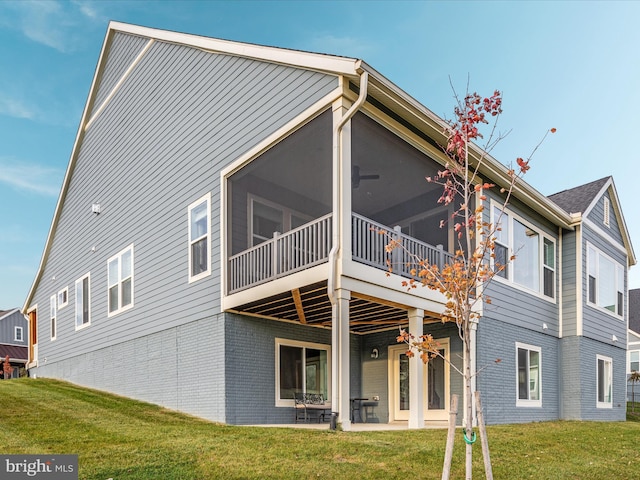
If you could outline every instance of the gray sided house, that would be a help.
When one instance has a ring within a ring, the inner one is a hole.
[[[408,274],[404,250],[386,251],[382,228],[401,241],[407,252],[442,265],[454,249],[454,232],[438,227],[452,212],[436,202],[440,188],[423,180],[443,167],[444,122],[362,60],[232,42],[111,22],[108,29],[40,265],[23,310],[32,321],[30,366],[32,375],[57,378],[143,400],[228,424],[283,424],[295,421],[294,396],[304,393],[321,394],[347,431],[358,420],[422,427],[428,422],[446,422],[451,394],[462,392],[462,382],[449,363],[460,366],[462,351],[456,328],[440,322],[445,297],[426,288],[408,291],[401,284]],[[486,308],[473,340],[472,359],[478,370],[500,358],[503,362],[482,370],[474,386],[482,392],[489,424],[559,419],[624,420],[628,268],[636,262],[613,183],[609,178],[574,191],[585,203],[569,204],[570,191],[548,198],[526,183],[519,184],[503,222],[502,254],[519,253],[516,261],[490,287],[494,306]],[[442,358],[424,365],[395,341],[399,326],[440,339]],[[491,158],[482,178],[505,186],[507,168]],[[485,200],[488,220],[499,197]]]
[[[7,311],[0,311],[0,378],[3,378],[3,374],[2,366],[7,356],[9,357],[9,362],[13,369],[11,378],[17,378],[22,375],[26,374],[26,366],[28,359],[28,347],[29,343],[28,338],[29,328],[27,319],[21,312],[19,308],[15,308]]]

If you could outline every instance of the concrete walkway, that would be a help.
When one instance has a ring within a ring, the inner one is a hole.
[[[406,430],[408,429],[408,422],[393,422],[391,423],[359,423],[351,424],[351,431],[355,432],[372,431],[383,431]],[[252,425],[254,427],[279,428],[295,428],[304,429],[327,430],[329,429],[329,423],[320,423],[310,422],[308,423],[286,424]],[[445,429],[449,426],[445,420],[440,422],[425,422],[425,429]]]

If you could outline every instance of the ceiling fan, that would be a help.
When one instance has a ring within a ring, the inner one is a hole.
[[[372,174],[360,175],[360,167],[356,165],[352,165],[351,179],[352,183],[352,188],[358,188],[361,180],[376,180],[380,178],[380,175],[376,174]]]

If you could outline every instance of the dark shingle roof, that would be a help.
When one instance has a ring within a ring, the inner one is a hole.
[[[637,333],[640,333],[640,288],[629,290],[629,329],[630,329]]]
[[[550,195],[548,198],[569,213],[585,213],[586,209],[590,206],[595,197],[606,183],[612,177],[606,177],[595,181]]]
[[[22,361],[26,362],[28,359],[28,348],[26,347],[12,345],[0,344],[0,360],[4,360],[4,358],[8,355],[11,360],[18,361]]]

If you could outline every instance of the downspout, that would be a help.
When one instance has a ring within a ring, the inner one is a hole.
[[[338,122],[333,131],[333,152],[332,156],[333,174],[332,185],[333,192],[332,199],[333,205],[332,228],[332,247],[329,253],[329,270],[327,284],[327,293],[332,306],[332,377],[331,381],[332,391],[332,404],[331,429],[335,429],[337,420],[339,399],[338,395],[339,389],[338,377],[339,369],[339,341],[340,337],[336,323],[337,311],[336,285],[338,254],[340,250],[340,224],[341,192],[342,188],[341,179],[341,134],[344,127],[366,100],[368,84],[368,72],[363,71],[360,76],[360,91],[357,99]],[[342,414],[349,418],[349,412],[342,412]]]
[[[335,300],[337,261],[338,253],[340,249],[340,235],[339,228],[340,224],[338,216],[336,214],[340,199],[340,181],[339,183],[340,171],[341,148],[340,140],[343,127],[353,116],[366,100],[368,85],[368,72],[364,71],[360,77],[360,91],[357,99],[337,124],[333,132],[333,145],[334,145],[332,162],[333,164],[333,185],[339,187],[333,189],[333,197],[334,213],[332,221],[333,232],[332,235],[332,247],[329,253],[329,258],[328,295],[332,305],[335,304]]]

